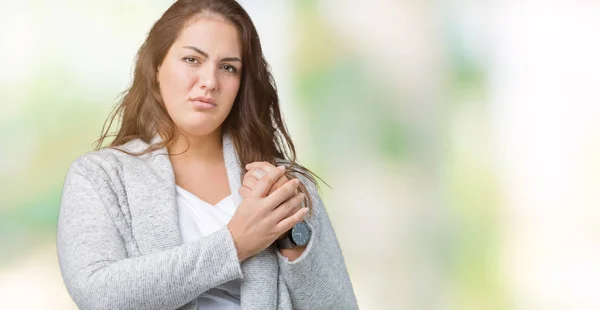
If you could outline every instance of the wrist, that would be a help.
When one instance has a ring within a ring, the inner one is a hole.
[[[239,243],[235,235],[228,224],[226,226],[229,231],[232,238],[233,244],[237,254],[238,260],[241,262],[247,258],[248,256],[241,248],[239,245]]]
[[[312,233],[311,229],[306,222],[302,221],[295,224],[291,230],[287,232],[288,233],[281,238],[279,238],[275,241],[279,249],[289,249],[301,246],[307,245],[311,237]]]
[[[302,256],[302,255],[306,249],[306,245],[302,246],[299,246],[294,248],[288,249],[279,249],[279,252],[291,262]]]
[[[286,237],[290,234],[292,229],[289,230],[280,235],[277,239],[278,240],[282,239]]]

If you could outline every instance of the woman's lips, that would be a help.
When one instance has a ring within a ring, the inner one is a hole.
[[[191,100],[191,102],[194,107],[195,108],[201,110],[207,110],[215,108],[217,106],[214,104],[210,103],[200,100]]]
[[[211,109],[215,107],[216,107],[216,105],[213,99],[208,97],[198,96],[199,97],[190,98],[192,103],[196,109],[205,110]]]

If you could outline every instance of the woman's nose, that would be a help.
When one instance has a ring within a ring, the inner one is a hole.
[[[201,68],[200,73],[199,84],[200,82],[200,88],[207,90],[213,90],[217,88],[217,83],[216,70],[215,66],[211,65],[206,65]]]

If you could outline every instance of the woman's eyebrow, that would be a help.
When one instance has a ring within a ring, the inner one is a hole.
[[[207,58],[209,58],[209,55],[205,52],[198,48],[193,46],[186,46],[182,47],[185,48],[190,49],[203,56]],[[242,62],[240,58],[238,57],[226,57],[220,60],[223,61],[237,61],[241,63]]]

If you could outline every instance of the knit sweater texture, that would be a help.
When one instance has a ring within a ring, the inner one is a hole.
[[[291,262],[273,245],[240,263],[231,232],[225,227],[190,244],[183,244],[179,230],[174,173],[166,147],[142,156],[132,156],[111,147],[83,154],[71,164],[65,180],[59,212],[57,232],[57,252],[61,273],[69,294],[80,309],[161,309],[195,310],[197,297],[205,291],[236,278],[241,278],[241,308],[245,310],[256,309],[358,309],[357,303],[341,249],[323,203],[315,186],[300,174],[296,176],[306,185],[313,202],[313,214],[304,219],[312,230],[312,236],[303,254]],[[238,192],[241,185],[241,169],[238,157],[229,135],[223,134],[223,152],[231,193],[237,206],[242,200]],[[149,144],[137,138],[119,148],[134,153],[145,150],[149,145],[160,141],[158,134]]]

